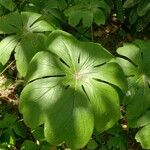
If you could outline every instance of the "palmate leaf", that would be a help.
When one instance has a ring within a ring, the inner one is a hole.
[[[24,117],[24,120],[27,125],[33,128],[39,125],[44,124],[45,135],[48,141],[52,144],[58,144],[64,142],[74,149],[82,147],[88,142],[92,134],[94,127],[101,132],[113,126],[120,116],[119,107],[119,97],[118,92],[115,87],[117,87],[124,92],[126,91],[126,79],[119,65],[112,61],[111,61],[114,57],[101,46],[101,45],[88,42],[80,42],[69,34],[58,30],[53,32],[52,32],[48,38],[47,42],[49,53],[48,51],[38,52],[33,58],[30,63],[30,66],[26,78],[27,84],[21,94],[19,108]],[[112,72],[112,67],[113,69],[113,75]]]
[[[3,39],[0,43],[0,62],[4,65],[6,64],[9,59],[12,52],[13,51],[15,51],[15,56],[18,72],[23,76],[25,76],[27,71],[28,65],[28,64],[35,53],[41,50],[44,50],[45,40],[46,37],[44,36],[43,32],[47,31],[51,31],[54,30],[54,27],[46,22],[46,21],[40,19],[41,15],[36,13],[27,12],[23,12],[19,13],[15,12],[0,18],[0,34],[14,34]]]
[[[90,27],[94,21],[97,25],[99,25],[104,24],[106,19],[106,15],[109,13],[110,9],[108,5],[102,0],[88,0],[86,1],[77,1],[74,6],[70,7],[67,10],[66,8],[65,14],[69,19],[69,24],[73,25],[71,26],[76,26],[80,21],[82,19],[83,26],[88,27]]]
[[[119,63],[122,67],[127,77],[129,86],[129,91],[128,89],[127,95],[125,99],[127,106],[127,116],[129,123],[130,127],[141,127],[146,125],[150,123],[150,120],[147,118],[149,115],[148,109],[150,108],[150,58],[150,50],[149,52],[150,42],[148,41],[136,40],[134,43],[130,44],[126,44],[122,47],[117,50],[118,53],[128,58],[129,59],[118,58]],[[142,144],[146,138],[148,142],[147,136],[144,137],[137,141],[140,141],[143,147],[143,148],[147,149],[147,147]],[[144,128],[139,134],[144,130],[145,132]]]

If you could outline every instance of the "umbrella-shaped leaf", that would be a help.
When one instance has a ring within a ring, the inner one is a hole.
[[[124,56],[128,58],[124,59],[122,58],[118,58],[119,63],[122,67],[127,77],[129,85],[129,90],[127,94],[127,98],[130,101],[128,106],[127,111],[128,116],[130,119],[134,119],[141,115],[147,108],[150,108],[150,90],[149,86],[150,80],[150,67],[149,69],[150,63],[150,50],[149,52],[150,42],[148,41],[137,40],[132,44],[126,44],[122,47],[117,50],[117,51],[119,54]],[[138,108],[139,108],[138,112],[134,110]]]
[[[101,1],[97,0],[88,0],[86,1],[79,1],[75,2],[75,5],[66,9],[65,14],[69,19],[69,23],[73,26],[76,26],[80,21],[82,19],[83,26],[87,27],[91,26],[94,21],[97,25],[104,24],[106,19],[106,14],[108,14],[110,10],[109,6],[102,0]]]
[[[129,125],[132,127],[139,127],[146,126],[140,130],[137,134],[136,136],[136,140],[141,143],[142,147],[148,149],[150,148],[148,142],[150,138],[148,133],[150,133],[149,122],[149,113],[148,109],[150,108],[150,61],[150,52],[149,50],[150,46],[150,42],[148,41],[137,40],[130,44],[126,44],[122,47],[117,50],[119,54],[124,56],[124,58],[118,58],[118,62],[122,67],[127,77],[129,86],[128,91],[126,95],[125,101],[129,101],[124,103],[128,104],[127,105],[127,117],[129,121]]]
[[[77,40],[69,34],[59,30],[51,33],[47,41],[48,49],[49,51],[38,52],[33,58],[30,63],[30,66],[26,77],[27,85],[21,93],[20,102],[20,111],[23,115],[27,125],[33,128],[44,123],[45,136],[49,142],[56,145],[60,143],[65,142],[74,149],[77,149],[84,146],[88,141],[92,134],[94,126],[101,132],[113,126],[120,117],[119,106],[119,96],[116,87],[124,92],[126,89],[126,80],[122,70],[118,64],[114,62],[110,62],[114,57],[99,44],[88,42],[81,42]],[[111,67],[114,67],[114,73],[110,72]],[[121,80],[117,77],[121,77]],[[102,77],[106,75],[106,77]]]
[[[43,34],[42,36],[42,32],[55,30],[54,29],[54,27],[43,20],[40,19],[41,15],[36,13],[29,12],[25,12],[17,13],[19,12],[14,12],[0,18],[0,34],[15,34],[15,35],[4,38],[0,43],[0,62],[4,65],[6,64],[13,50],[15,50],[15,56],[16,60],[17,68],[19,72],[24,77],[27,71],[28,65],[31,59],[37,51],[44,50],[44,46],[45,44],[44,40],[45,38]]]

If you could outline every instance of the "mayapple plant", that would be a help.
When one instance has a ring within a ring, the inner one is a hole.
[[[43,50],[44,50],[45,37],[44,32],[49,32],[56,29],[52,26],[52,25],[48,23],[41,18],[42,16],[43,15],[31,12],[20,12],[22,13],[17,12],[13,12],[0,18],[0,34],[7,35],[1,42],[0,40],[0,62],[3,66],[4,65],[8,62],[13,51],[15,51],[15,57],[17,69],[20,74],[20,75],[24,77],[26,75],[29,63],[32,58],[38,51]]]
[[[69,8],[65,10],[65,14],[68,18],[68,21],[70,25],[74,26],[78,25],[81,20],[84,27],[89,27],[93,24],[91,23],[96,23],[98,25],[104,25],[108,15],[110,12],[110,8],[108,4],[103,0],[85,0],[87,1],[80,0],[76,0],[74,5],[69,7]]]
[[[129,125],[129,127],[134,128],[142,128],[137,133],[135,137],[137,141],[141,143],[141,146],[145,149],[150,149],[150,49],[149,51],[150,45],[150,41],[138,40],[136,40],[132,43],[128,43],[124,44],[124,46],[119,48],[117,51],[120,55],[125,56],[123,57],[127,59],[119,58],[117,58],[118,62],[122,67],[127,78],[128,82],[128,91],[127,93],[124,101],[126,106],[127,112],[127,117]]]
[[[52,144],[57,145],[64,142],[73,149],[77,149],[86,145],[90,138],[95,127],[100,133],[112,127],[117,122],[120,117],[119,92],[125,93],[127,89],[127,81],[121,68],[114,60],[114,56],[111,54],[99,44],[90,42],[80,42],[71,35],[65,32],[58,30],[51,33],[47,40],[47,51],[38,52],[32,59],[29,65],[28,73],[25,78],[26,82],[26,85],[21,94],[19,109],[23,115],[25,123],[30,127],[34,128],[40,125],[44,124],[44,130],[46,139]]]

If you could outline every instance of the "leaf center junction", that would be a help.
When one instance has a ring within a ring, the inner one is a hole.
[[[83,78],[83,74],[79,73],[81,72],[76,72],[74,75],[75,80],[81,80]]]

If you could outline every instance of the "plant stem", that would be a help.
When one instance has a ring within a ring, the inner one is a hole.
[[[6,66],[0,74],[1,75],[12,65],[15,61],[14,59],[8,66]]]
[[[91,40],[94,41],[93,30],[93,25],[91,25]]]

